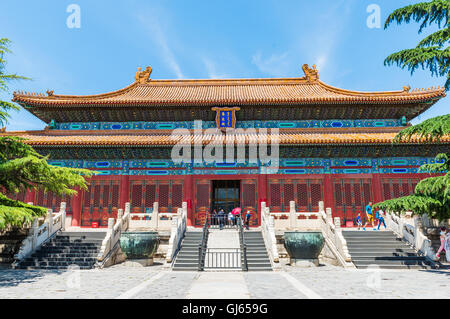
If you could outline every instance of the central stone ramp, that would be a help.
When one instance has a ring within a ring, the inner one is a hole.
[[[431,268],[423,256],[419,256],[416,251],[409,246],[399,238],[391,231],[356,231],[351,230],[342,232],[342,233],[347,242],[347,245],[353,262],[357,268],[367,268],[372,265],[380,268],[393,269],[424,269]]]
[[[205,257],[205,270],[240,270],[242,267],[242,256],[240,248],[239,233],[237,229],[210,229]]]

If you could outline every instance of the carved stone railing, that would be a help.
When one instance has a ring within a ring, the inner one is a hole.
[[[408,212],[399,216],[395,214],[390,213],[386,213],[385,220],[387,228],[391,230],[399,236],[410,244],[416,250],[421,254],[426,257],[432,261],[434,261],[436,253],[432,246],[432,243],[422,231],[421,222],[421,218],[418,216],[414,216],[409,212]]]
[[[261,202],[261,225],[262,233],[265,244],[267,248],[268,254],[272,264],[279,262],[279,256],[276,239],[275,233],[274,222],[274,218],[270,215],[270,211],[269,207],[266,207],[266,202]]]
[[[341,266],[348,268],[353,268],[355,267],[351,261],[351,256],[348,249],[346,240],[343,236],[339,217],[335,217],[333,223],[332,213],[331,208],[326,208],[326,211],[324,211],[324,203],[319,201],[319,209],[321,224],[321,230],[328,247],[332,253],[336,258]]]
[[[166,260],[169,264],[172,262],[181,245],[181,242],[184,237],[187,225],[187,202],[182,202],[182,208],[178,208],[177,216],[173,216],[171,221],[172,223],[171,233],[169,241],[168,250],[166,256]]]
[[[15,262],[13,263],[13,267],[17,265],[21,261],[28,257],[46,242],[56,234],[59,230],[64,230],[65,226],[66,216],[66,203],[62,202],[60,206],[60,211],[57,213],[53,213],[51,208],[47,210],[47,215],[43,221],[43,223],[39,226],[39,218],[35,218],[32,223],[32,226],[28,235],[22,242],[21,246],[18,252],[15,256]]]
[[[154,202],[153,209],[151,213],[131,213],[130,228],[135,229],[151,229],[157,231],[171,231],[172,227],[172,219],[177,216],[177,213],[163,213],[159,212],[159,206],[158,202]]]
[[[125,212],[122,208],[118,210],[117,220],[115,222],[114,218],[109,218],[107,232],[102,244],[101,248],[97,256],[98,263],[104,263],[107,258],[112,254],[114,250],[118,247],[121,234],[129,228],[130,220],[130,203],[125,203]]]

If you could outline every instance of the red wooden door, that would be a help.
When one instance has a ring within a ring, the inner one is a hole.
[[[205,221],[206,211],[209,211],[211,206],[211,201],[212,197],[211,188],[212,188],[210,180],[197,180],[195,183],[195,207],[194,220],[195,226],[203,226]]]
[[[354,220],[359,212],[363,221],[365,217],[365,207],[369,202],[373,200],[371,179],[335,179],[333,183],[334,189],[334,196],[335,202],[334,217],[340,217],[341,221],[341,225],[345,226],[347,221],[354,221]]]
[[[91,222],[98,222],[100,227],[106,227],[108,223],[108,218],[117,218],[117,212],[119,208],[120,188],[120,181],[106,180],[108,181],[91,181],[87,191],[83,192],[83,200],[81,222],[81,226],[91,226]]]

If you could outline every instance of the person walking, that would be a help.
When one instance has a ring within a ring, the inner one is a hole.
[[[356,219],[357,227],[358,225],[358,229],[359,231],[362,225],[361,215],[359,212]]]
[[[248,210],[245,216],[245,226],[248,231],[249,229],[249,224],[251,217],[251,212]]]
[[[386,227],[387,229],[384,218],[384,214],[383,210],[380,209],[377,213],[376,217],[378,220],[378,226],[377,230],[381,230],[380,229],[381,224],[383,224],[386,230]]]
[[[445,245],[447,234],[447,230],[445,227],[441,227],[440,230],[440,246],[436,255],[436,259],[438,260],[440,259],[440,255],[442,251],[445,251],[447,256],[447,249],[445,249]]]
[[[376,229],[374,225],[374,221],[372,209],[372,202],[369,202],[365,209],[367,218],[367,220],[364,226],[363,227],[364,232],[366,229],[367,224],[370,222],[372,226],[373,230],[377,230]]]

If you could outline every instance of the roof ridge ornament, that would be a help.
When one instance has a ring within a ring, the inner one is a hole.
[[[407,86],[403,86],[403,91],[409,93],[411,89],[411,86],[409,85]]]
[[[138,71],[136,73],[135,81],[140,84],[144,84],[148,81],[150,80],[150,76],[152,72],[152,68],[149,66],[148,65],[144,71],[141,71],[141,67],[138,67]]]
[[[315,64],[314,66],[313,64],[313,68],[311,69],[308,64],[303,64],[302,68],[304,73],[305,73],[306,80],[309,82],[314,82],[318,80],[319,80],[319,74]]]

